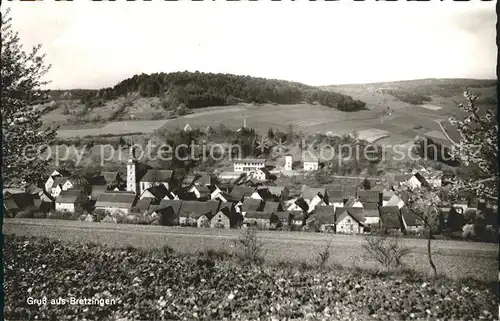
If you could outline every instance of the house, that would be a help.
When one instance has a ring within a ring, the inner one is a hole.
[[[69,177],[70,175],[70,173],[68,171],[59,169],[61,170],[54,170],[48,178],[45,183],[45,190],[49,193],[51,193],[52,188],[54,185],[54,184],[56,177]]]
[[[261,211],[249,211],[245,213],[244,217],[243,224],[245,227],[254,226],[258,227],[260,229],[269,229],[271,225],[271,219],[272,213]]]
[[[313,155],[309,152],[310,153],[304,153],[303,156],[303,170],[306,171],[313,171],[318,170],[319,166],[319,161],[317,157]]]
[[[361,190],[357,192],[358,198],[358,199],[362,204],[365,203],[375,203],[379,205],[377,206],[382,206],[383,204],[383,192],[375,190]]]
[[[97,201],[95,204],[95,210],[104,212],[108,212],[112,211],[117,210],[125,214],[129,213],[136,201],[136,197],[135,193],[127,191],[107,191],[97,197]]]
[[[302,192],[301,195],[304,200],[308,203],[309,208],[309,212],[313,211],[315,207],[323,203],[328,204],[328,196],[327,192],[325,188],[312,188],[304,185],[302,188]]]
[[[279,229],[287,226],[293,224],[293,214],[292,214],[288,212],[281,212],[277,212],[272,214],[270,220],[270,226],[269,228],[273,230]]]
[[[172,177],[173,171],[169,170],[149,169],[146,173],[140,180],[140,185],[139,183],[140,191],[140,195],[147,189],[154,186],[159,185],[164,185],[168,190],[169,188]]]
[[[402,207],[404,208],[400,209],[401,220],[404,230],[407,231],[416,232],[419,228],[423,226],[423,222],[421,218],[420,218],[406,207]],[[461,225],[460,228],[462,227]]]
[[[49,191],[52,198],[54,198],[54,199],[63,191],[73,188],[74,186],[73,184],[68,177],[55,177],[53,181],[53,183]]]
[[[141,200],[140,198],[132,208],[132,210],[133,212],[144,213],[148,212],[152,202],[152,199],[150,198],[142,198]]]
[[[243,220],[242,216],[229,208],[230,207],[223,207],[211,218],[210,223],[210,227],[215,228],[236,228],[240,226],[240,224]]]
[[[405,206],[405,202],[398,196],[399,195],[393,194],[389,200],[383,203],[384,208],[386,206],[390,207],[391,206],[396,206],[400,209],[404,207]]]
[[[198,174],[197,174],[195,179],[193,183],[196,185],[203,186],[211,186],[220,184],[215,174],[201,173]]]
[[[349,196],[351,197],[348,197],[344,204],[344,207],[350,208],[351,207],[356,207],[363,208],[363,204],[356,198],[353,196]]]
[[[380,227],[380,216],[379,207],[378,203],[363,203],[364,214],[365,220],[365,226],[373,228],[374,227]]]
[[[420,173],[416,172],[417,173],[408,174],[396,175],[394,176],[394,180],[397,186],[400,186],[401,184],[405,184],[409,186],[410,188],[415,189],[413,188],[418,188],[429,186],[429,184],[424,177]]]
[[[181,206],[183,201],[179,200],[172,200],[162,199],[159,205],[155,206],[151,206],[150,212],[157,214],[160,218],[160,224],[168,226],[179,225],[179,215]]]
[[[399,206],[384,206],[379,208],[380,218],[381,222],[381,226],[386,232],[391,231],[400,231],[403,227]]]
[[[198,226],[198,220],[201,216],[205,216],[207,219],[212,216],[212,213],[210,207],[207,207],[205,202],[193,201],[182,201],[178,214],[179,220],[179,224],[182,226]]]
[[[254,159],[246,158],[248,159],[243,159],[235,160],[233,163],[233,168],[234,172],[254,172],[258,169],[262,168],[266,166],[266,160],[264,159]]]
[[[248,198],[250,198],[256,189],[255,187],[238,186],[234,186],[228,195],[230,200],[228,201],[239,201]]]
[[[282,168],[286,171],[292,171],[293,167],[293,159],[292,155],[288,154],[286,155],[285,156],[285,161],[284,168]]]
[[[268,169],[264,167],[263,167],[256,170],[250,174],[250,177],[256,180],[257,181],[263,181],[270,180],[272,177],[272,175]]]
[[[60,193],[56,198],[55,203],[55,210],[60,211],[71,212],[75,213],[78,209],[82,209],[88,201],[88,199],[85,195],[82,190],[65,190]]]
[[[181,185],[183,187],[188,187],[193,185],[197,177],[194,175],[188,175],[182,180]]]
[[[270,196],[275,200],[280,200],[285,199],[288,197],[289,191],[287,187],[285,186],[268,186],[267,189]]]
[[[211,189],[207,186],[203,185],[192,185],[181,197],[185,200],[207,200],[211,199],[211,195],[212,193]]]
[[[264,203],[264,208],[261,210],[264,212],[272,213],[274,214],[279,212],[283,212],[284,210],[283,206],[281,202],[276,202],[268,201]]]
[[[265,204],[266,203],[261,200],[249,198],[250,199],[247,199],[243,200],[241,207],[241,213],[245,216],[247,212],[253,212],[251,211],[257,212],[261,212],[264,208]]]
[[[346,207],[335,209],[335,229],[336,233],[347,234],[360,234],[364,232],[364,223],[365,221],[363,208],[357,207]]]
[[[335,207],[329,206],[320,206],[315,209],[312,215],[318,227],[320,232],[335,232]]]
[[[327,205],[335,207],[343,207],[344,205],[345,200],[343,191],[338,189],[327,189],[328,200],[328,204],[324,204]]]
[[[34,199],[32,195],[26,193],[20,189],[15,191],[13,190],[7,190],[3,189],[3,207],[5,214],[10,214],[5,216],[14,217],[21,211],[34,207]]]
[[[382,193],[383,193],[383,198],[381,207],[382,206],[386,206],[391,198],[395,195],[393,191],[386,189],[384,189]]]
[[[179,199],[178,196],[173,193],[166,188],[165,185],[161,184],[162,185],[157,185],[144,190],[142,194],[140,194],[140,199],[149,199],[153,201],[153,203],[155,199],[158,202],[162,200],[163,199],[168,199],[172,200],[175,199]]]
[[[121,187],[124,183],[125,185],[125,180],[124,180],[119,172],[111,171],[103,171],[98,175],[91,178],[89,184],[92,185],[104,185],[108,187],[108,189],[113,189],[116,187]]]

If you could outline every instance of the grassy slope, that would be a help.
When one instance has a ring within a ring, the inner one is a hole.
[[[65,241],[85,243],[90,239],[101,244],[117,247],[128,245],[146,248],[157,248],[167,244],[176,250],[190,252],[202,250],[206,248],[233,250],[232,241],[240,235],[240,230],[226,230],[182,228],[155,226],[123,225],[67,221],[23,219],[9,219],[4,222],[4,233],[29,236],[41,236],[55,238]],[[377,267],[373,262],[367,262],[362,259],[362,236],[351,236],[311,233],[260,231],[259,235],[268,251],[268,259],[275,262],[286,261],[298,264],[313,259],[326,243],[331,241],[332,251],[332,262],[348,267],[355,265],[363,267]],[[497,265],[498,247],[493,244],[460,242],[454,241],[433,241],[434,259],[440,273],[453,278],[460,278],[469,277],[485,281],[497,280]],[[429,271],[426,254],[426,241],[419,239],[406,239],[407,244],[414,249],[414,254],[409,258],[407,263],[414,269],[424,273]]]

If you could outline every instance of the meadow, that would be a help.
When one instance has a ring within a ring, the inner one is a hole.
[[[235,250],[233,241],[241,235],[241,230],[202,229],[190,228],[99,223],[57,220],[17,219],[5,219],[4,224],[4,234],[9,235],[47,237],[67,242],[84,244],[90,241],[113,247],[131,246],[148,249],[161,248],[166,244],[179,253],[195,253],[209,249],[220,250],[231,252]],[[377,263],[364,259],[362,248],[364,237],[357,235],[344,235],[275,231],[259,231],[258,236],[267,251],[266,259],[271,263],[286,262],[297,265],[314,260],[327,244],[330,244],[332,258],[330,263],[348,268],[378,268]],[[487,282],[498,281],[498,244],[493,244],[443,240],[434,240],[432,244],[433,250],[433,258],[440,274],[453,279],[469,278]],[[405,244],[412,249],[412,254],[405,262],[409,268],[424,274],[430,273],[427,259],[425,239],[404,239]]]

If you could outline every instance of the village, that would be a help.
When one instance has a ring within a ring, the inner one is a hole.
[[[151,168],[137,160],[132,153],[126,165],[126,178],[119,172],[104,171],[88,180],[73,178],[70,172],[61,169],[53,171],[45,182],[44,188],[36,187],[25,189],[4,189],[4,211],[7,217],[38,217],[57,218],[72,217],[80,220],[112,223],[151,224],[170,226],[186,226],[202,228],[237,228],[254,227],[267,230],[296,230],[345,234],[360,234],[380,231],[419,235],[424,231],[424,221],[407,208],[404,195],[398,196],[393,189],[402,183],[415,187],[444,184],[441,179],[426,173],[425,169],[401,175],[395,175],[390,183],[383,184],[378,181],[374,184],[344,185],[336,183],[315,187],[302,185],[299,192],[293,193],[289,187],[275,184],[275,177],[310,173],[316,171],[320,166],[318,159],[311,157],[303,158],[299,169],[291,154],[286,155],[283,166],[268,165],[265,159],[252,159],[248,158],[233,160],[233,171],[217,173],[198,172],[185,176],[180,182],[174,179],[173,170]],[[456,223],[457,219],[447,218],[473,216],[484,205],[478,200],[464,194],[460,201],[454,203],[451,208],[440,208],[445,228],[448,221]]]

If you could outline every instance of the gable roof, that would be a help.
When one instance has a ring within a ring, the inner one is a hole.
[[[61,192],[56,198],[56,202],[59,203],[75,203],[78,199],[80,197],[84,196],[83,192],[80,190],[64,190],[66,191],[61,191]]]
[[[394,192],[390,190],[384,189],[383,192],[383,200],[385,201],[389,201],[394,194]]]
[[[132,192],[124,191],[107,191],[100,195],[99,194],[97,201],[95,205],[97,207],[110,207],[127,208],[131,208],[134,203],[136,199],[136,195]]]
[[[103,177],[107,184],[109,184],[111,183],[118,178],[118,176],[119,172],[111,171],[104,171],[102,172],[101,173],[102,177]]]
[[[194,183],[197,184],[206,186],[209,185],[217,184],[218,182],[215,176],[216,175],[205,173],[199,173],[195,179]]]
[[[379,202],[382,192],[377,190],[359,190],[357,194],[358,198],[362,203],[365,202]]]
[[[170,208],[177,214],[179,213],[180,208],[182,205],[182,201],[180,200],[176,200],[162,199],[157,207],[154,208],[155,211],[161,211]]]
[[[320,207],[316,207],[312,215],[313,218],[320,224],[334,224],[335,222],[335,211],[333,207],[329,206],[318,206]]]
[[[307,211],[309,210],[309,206],[307,202],[305,201],[303,197],[298,197],[294,202],[294,204],[301,208],[303,211]]]
[[[3,197],[3,201],[6,205],[8,209],[22,209],[33,206],[34,204],[34,198],[33,196],[23,192],[24,193],[11,193],[13,194],[8,193]]]
[[[302,190],[302,194],[301,194],[304,199],[311,200],[315,198],[319,193],[321,198],[327,197],[326,196],[326,189],[324,188],[314,188],[306,186],[303,186]]]
[[[275,213],[283,211],[283,208],[281,203],[279,202],[274,202],[266,201],[264,207],[263,212]]]
[[[150,169],[145,174],[140,180],[140,182],[170,182],[173,172],[172,170],[168,170]]]
[[[148,210],[151,204],[152,200],[148,198],[144,198],[137,201],[137,202],[133,207],[133,209],[140,210],[140,211],[144,211]]]
[[[354,218],[358,223],[363,223],[365,220],[365,216],[364,209],[360,207],[346,207],[346,210],[350,216]]]
[[[285,192],[285,194],[288,190],[287,187],[283,186],[268,186],[267,188],[270,194],[274,195],[279,197],[280,196]]]
[[[59,185],[62,185],[66,183],[69,179],[68,177],[61,177],[59,176],[54,178],[54,181],[52,185],[53,188]]]
[[[418,216],[407,208],[405,207],[403,207],[400,211],[401,214],[407,226],[417,226],[422,225],[423,222],[422,221]]]
[[[185,177],[184,178],[182,182],[183,185],[189,185],[193,184],[196,178],[196,176],[192,175],[188,175]]]
[[[344,207],[352,207],[357,201],[357,199],[353,196],[349,196],[344,205]]]
[[[396,174],[398,175],[394,175],[394,181],[398,183],[402,183],[407,181],[414,175],[410,174]]]
[[[384,206],[379,208],[380,217],[383,227],[389,229],[399,229],[401,228],[401,224],[400,213],[399,208],[396,206]]]
[[[378,203],[374,203],[370,202],[371,203],[362,203],[363,205],[364,213],[365,217],[378,217],[380,216],[379,212],[379,208]]]
[[[244,197],[248,197],[251,196],[256,189],[255,187],[238,186],[234,186],[229,194],[231,198],[240,200],[244,198]]]
[[[180,210],[178,213],[179,217],[188,217],[188,216],[192,217],[196,219],[203,215],[211,216],[211,208],[207,207],[205,202],[193,201],[182,201],[180,208]]]
[[[254,211],[262,211],[264,208],[264,202],[263,202],[260,200],[248,198],[244,200],[241,207],[243,212]]]
[[[361,224],[365,221],[363,208],[351,207],[337,207],[335,210],[336,224],[340,223],[346,216],[350,216],[356,221],[360,224]]]
[[[167,196],[171,199],[175,198],[174,197],[170,191],[162,184],[160,184],[146,189],[143,193],[147,191],[151,193],[154,197],[161,200]]]
[[[270,219],[272,214],[273,213],[268,212],[258,211],[249,211],[245,213],[244,218],[247,219]]]
[[[343,193],[342,189],[327,189],[328,199],[329,202],[343,202],[344,200],[344,191]]]

